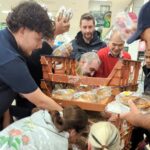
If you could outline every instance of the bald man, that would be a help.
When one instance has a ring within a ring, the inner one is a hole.
[[[107,78],[111,72],[115,65],[118,61],[118,60],[123,59],[131,59],[131,57],[129,53],[124,51],[123,49],[124,47],[124,42],[125,44],[124,40],[122,40],[120,32],[116,31],[118,30],[113,30],[110,37],[110,40],[107,47],[104,48],[99,50],[98,53],[97,53],[101,62],[101,64],[95,76],[98,77],[102,77]]]

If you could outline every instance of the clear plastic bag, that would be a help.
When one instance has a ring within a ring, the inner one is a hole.
[[[126,113],[130,111],[130,108],[124,105],[117,101],[113,101],[109,103],[108,103],[106,107],[105,106],[105,111],[108,112],[118,114]]]
[[[55,56],[62,56],[66,57],[70,56],[70,55],[73,50],[72,44],[70,43],[66,43],[68,44],[64,44],[58,47],[53,51],[52,55]]]
[[[71,8],[68,8],[68,10],[65,6],[61,6],[56,15],[56,19],[59,21],[63,19],[63,21],[67,23],[68,22],[72,19],[73,15],[73,12]],[[70,32],[65,32],[65,33],[58,35],[57,36],[55,39],[54,43],[56,44],[54,45],[60,46],[58,44],[62,43],[66,43],[71,42],[72,38],[70,34],[68,33]]]
[[[87,91],[89,92],[78,92],[73,95],[73,100],[78,101],[87,102],[94,103],[98,102],[98,98],[96,94],[91,92],[92,91]]]
[[[58,21],[62,19],[63,17],[66,22],[70,21],[70,20],[73,16],[73,12],[71,8],[67,9],[65,6],[61,6],[56,15],[56,18],[58,18]]]
[[[76,91],[73,89],[59,89],[57,90],[53,90],[52,93],[52,97],[57,99],[66,100],[71,100],[73,96],[73,95]]]
[[[134,102],[138,109],[139,109],[144,113],[150,112],[150,96],[143,95],[136,92],[125,91],[117,95],[115,99],[116,99],[117,102],[122,104],[126,106],[128,106],[128,101],[131,100]]]
[[[100,87],[93,89],[92,92],[94,92],[98,97],[98,99],[99,101],[111,96],[112,95],[112,91],[111,87],[107,86],[100,86]]]
[[[126,40],[136,31],[137,21],[136,17],[135,13],[131,13],[122,12],[118,13],[115,19],[115,28],[116,28],[120,31],[122,39],[125,40]],[[135,17],[133,17],[134,15]]]

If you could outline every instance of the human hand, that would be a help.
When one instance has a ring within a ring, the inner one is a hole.
[[[62,17],[60,20],[57,18],[56,17],[55,24],[55,36],[61,34],[65,33],[65,32],[69,31],[70,26],[70,22],[65,20],[66,19]]]
[[[120,118],[123,119],[127,120],[127,121],[133,125],[137,126],[136,125],[136,119],[135,121],[136,115],[139,115],[140,113],[140,112],[136,106],[132,101],[129,101],[128,103],[130,107],[130,112],[122,114],[120,114]]]

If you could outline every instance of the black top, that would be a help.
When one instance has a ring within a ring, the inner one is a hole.
[[[7,28],[5,29],[0,31],[0,116],[7,110],[10,104],[11,104],[15,97],[16,93],[30,93],[36,90],[38,87],[37,85],[30,74],[25,61],[24,57],[22,53],[22,50],[18,48],[16,41],[14,37],[8,29]]]
[[[106,43],[102,41],[101,41],[100,37],[100,33],[98,31],[94,31],[93,35],[93,39],[89,42],[91,43],[86,43],[83,38],[82,32],[78,32],[78,33],[73,41],[72,40],[73,51],[71,55],[71,57],[76,59],[79,60],[82,54],[86,53],[87,52],[95,51],[96,52],[100,49],[106,47]]]
[[[53,50],[51,46],[46,42],[44,41],[42,45],[42,48],[34,51],[30,57],[26,58],[27,64],[27,65],[32,76],[35,81],[40,88],[41,79],[43,78],[42,71],[42,67],[40,61],[41,54],[42,55],[51,55]],[[10,108],[10,112],[11,114],[19,119],[26,117],[30,115],[31,115],[32,108],[33,109],[36,106],[33,104],[29,101],[28,101],[24,98],[19,95],[17,95],[16,100],[16,106],[18,107],[11,106]]]
[[[27,64],[31,74],[33,78],[38,85],[39,86],[40,86],[40,82],[43,77],[42,72],[42,67],[40,61],[41,54],[42,55],[51,55],[53,50],[51,46],[46,42],[44,41],[42,45],[42,48],[34,51],[30,57],[28,58],[27,59]]]
[[[147,68],[145,64],[143,67],[143,71],[145,75],[144,84],[144,93],[149,94],[150,94],[150,68]]]

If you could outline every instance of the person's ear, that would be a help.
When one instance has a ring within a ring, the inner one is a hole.
[[[86,62],[82,60],[80,62],[81,66],[82,65]]]
[[[111,45],[111,41],[109,41],[107,45],[108,45],[109,48]]]
[[[70,137],[69,135],[70,144],[71,143],[76,143],[77,137],[78,135],[75,129],[70,129],[69,132]]]
[[[25,31],[26,28],[22,27],[19,29],[20,34],[22,34],[23,35]]]

